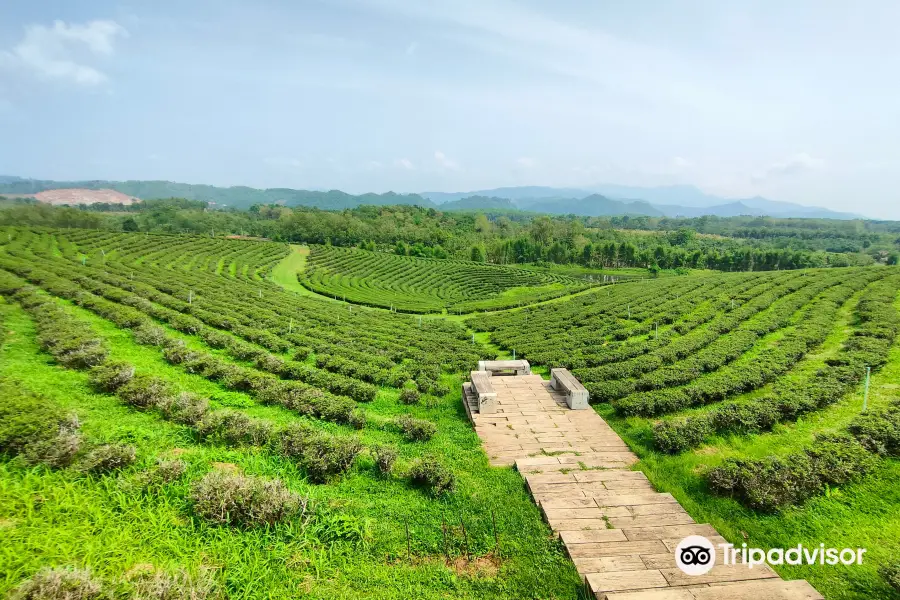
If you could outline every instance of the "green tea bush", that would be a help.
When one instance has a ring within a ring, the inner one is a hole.
[[[187,469],[187,464],[182,460],[161,459],[152,467],[141,472],[136,475],[135,480],[138,486],[143,490],[153,490],[177,481],[183,476]]]
[[[303,515],[307,505],[306,499],[291,491],[278,479],[265,479],[238,474],[234,474],[216,470],[211,472],[192,485],[189,496],[195,513],[200,517],[214,524],[248,527],[271,525]]]
[[[268,442],[273,430],[272,426],[269,422],[252,418],[241,412],[227,409],[208,412],[196,425],[197,431],[201,438],[226,444],[230,446],[243,445],[261,446]]]
[[[385,445],[373,446],[370,450],[378,470],[381,475],[386,476],[390,475],[398,455],[396,448]]]
[[[881,566],[879,573],[895,590],[900,591],[900,561],[895,559]]]
[[[95,600],[106,599],[110,596],[104,590],[101,582],[93,578],[89,570],[83,569],[53,568],[45,568],[12,590],[9,600]]]
[[[224,598],[223,591],[208,569],[203,569],[196,575],[192,575],[183,570],[172,573],[154,569],[150,571],[141,571],[129,579],[128,584],[130,588],[128,595],[128,600],[211,600]]]
[[[450,469],[441,463],[434,456],[425,456],[415,461],[410,467],[407,474],[413,484],[419,486],[429,489],[435,495],[439,495],[452,492],[455,488],[456,484],[456,480],[454,475]]]
[[[435,424],[427,420],[415,418],[409,415],[402,415],[394,418],[393,423],[409,441],[427,441],[436,433],[437,429]]]
[[[858,479],[872,470],[878,462],[858,441],[845,433],[818,437],[814,446],[804,451],[781,458],[770,458],[754,460],[728,458],[721,466],[710,470],[706,476],[711,489],[717,493],[734,497],[752,508],[772,513],[787,506],[800,505],[809,498],[819,494],[828,486],[841,485]]]
[[[90,380],[93,387],[97,390],[106,393],[114,393],[120,388],[130,382],[134,376],[135,372],[134,366],[126,362],[120,361],[107,361],[90,369]]]
[[[195,394],[188,392],[182,392],[174,396],[167,396],[158,406],[162,412],[166,419],[185,425],[196,426],[204,419],[209,410],[209,405],[207,400]]]
[[[103,474],[112,472],[129,466],[135,462],[136,458],[136,450],[134,446],[123,444],[105,444],[97,447],[89,451],[81,462],[80,466],[81,470],[93,474]]]
[[[362,444],[355,438],[346,438],[334,436],[320,431],[305,423],[294,423],[274,435],[273,440],[277,452],[293,460],[303,467],[312,481],[320,483],[346,471],[351,467],[356,457],[362,451]]]
[[[146,374],[141,374],[136,376],[128,383],[119,389],[118,396],[127,404],[136,408],[145,409],[161,406],[168,399],[174,395],[172,387],[166,379]]]
[[[7,380],[0,380],[0,395],[4,399],[0,406],[0,452],[12,456],[19,456],[25,463],[34,465],[42,464],[52,468],[63,468],[73,463],[81,447],[80,423],[75,415],[67,413],[39,396],[22,391],[14,382]]]
[[[863,446],[871,452],[884,456],[890,456],[895,457],[900,456],[900,401],[895,400],[889,407],[881,411],[870,411],[856,417],[851,423],[848,428],[851,434],[858,439]]]

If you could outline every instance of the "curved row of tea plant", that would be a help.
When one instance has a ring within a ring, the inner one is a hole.
[[[612,404],[621,414],[649,416],[667,413],[689,407],[721,401],[732,395],[743,393],[760,387],[791,368],[809,349],[824,340],[833,325],[832,321],[823,319],[823,315],[832,318],[838,307],[828,308],[836,302],[841,304],[883,272],[873,270],[842,281],[821,279],[814,284],[786,297],[758,316],[714,342],[697,354],[634,380],[623,380],[616,383],[625,384],[613,392],[636,389],[640,386],[649,391],[638,391],[612,398]],[[758,342],[768,334],[788,332],[775,344],[759,346]],[[824,302],[813,302],[820,293]],[[796,320],[796,326],[788,328]]]
[[[368,374],[364,380],[393,385],[408,379],[415,379],[424,391],[441,391],[438,380],[443,366],[449,370],[464,370],[479,356],[465,340],[465,330],[453,324],[429,321],[420,328],[413,318],[359,310],[348,310],[331,303],[287,293],[276,286],[260,282],[251,284],[232,279],[227,289],[223,288],[220,277],[208,271],[183,271],[174,276],[169,270],[151,266],[119,263],[111,258],[104,263],[72,266],[73,261],[63,261],[60,265],[60,275],[83,273],[83,281],[100,281],[180,313],[181,330],[195,334],[198,315],[211,326],[232,332],[246,340],[280,353],[292,348],[296,354],[302,350],[341,356],[355,368],[342,370],[347,373]],[[22,234],[21,244],[8,246],[7,253],[30,261],[28,236]],[[396,364],[389,373],[369,362],[383,356]],[[40,260],[60,263],[58,257],[43,255]],[[57,232],[54,237],[66,237]]]
[[[900,323],[900,316],[893,307],[900,285],[900,278],[895,276],[873,283],[865,290],[855,311],[857,322],[853,333],[836,355],[826,360],[826,366],[799,380],[792,379],[776,382],[771,392],[762,397],[743,402],[724,403],[707,412],[685,418],[660,421],[654,427],[654,443],[660,450],[671,453],[681,452],[698,446],[713,435],[728,433],[750,434],[768,430],[778,423],[795,421],[803,415],[836,403],[857,387],[864,378],[867,367],[877,370],[885,363]],[[822,310],[809,316],[814,325],[803,323],[804,328],[816,335],[807,341],[811,346],[820,343],[831,330],[831,324],[837,309],[837,298],[831,298]]]
[[[416,313],[437,312],[447,309],[453,312],[471,312],[475,310],[491,310],[536,302],[572,293],[590,287],[587,282],[570,277],[513,267],[456,260],[419,258],[363,250],[325,246],[311,246],[305,273],[300,276],[301,283],[312,291],[334,298],[346,300],[359,304]]]

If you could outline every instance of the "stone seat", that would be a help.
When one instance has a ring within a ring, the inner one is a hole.
[[[530,365],[527,360],[496,360],[492,361],[478,361],[478,370],[487,372],[491,375],[506,375],[519,376],[531,374]]]
[[[478,410],[479,414],[486,414],[495,413],[497,409],[497,393],[490,381],[491,377],[490,373],[486,371],[471,371],[470,376],[471,384],[478,402]]]
[[[551,370],[551,387],[555,390],[562,391],[565,395],[567,405],[570,409],[577,410],[589,408],[589,395],[585,387],[565,368],[556,368]]]

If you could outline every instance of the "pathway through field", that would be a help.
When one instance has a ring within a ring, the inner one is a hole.
[[[493,466],[516,466],[552,529],[558,534],[591,592],[600,600],[742,600],[811,600],[823,598],[805,580],[784,581],[769,567],[718,564],[705,575],[693,576],[683,573],[675,564],[674,551],[680,540],[689,535],[702,535],[715,544],[727,543],[710,524],[697,524],[670,494],[657,492],[643,474],[630,468],[639,459],[594,410],[569,410],[562,394],[556,392],[538,375],[507,377],[497,376],[490,378],[498,399],[498,413],[478,414],[475,398],[465,397],[466,408]]]

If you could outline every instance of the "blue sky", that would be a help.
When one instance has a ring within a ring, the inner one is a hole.
[[[263,187],[336,188],[348,191],[457,191],[508,185],[584,186],[599,182],[638,185],[693,184],[710,193],[731,197],[760,196],[900,219],[900,2],[734,1],[639,2],[466,0],[330,0],[326,1],[161,0],[128,4],[101,0],[5,0],[0,25],[0,173],[52,179],[151,179]]]

